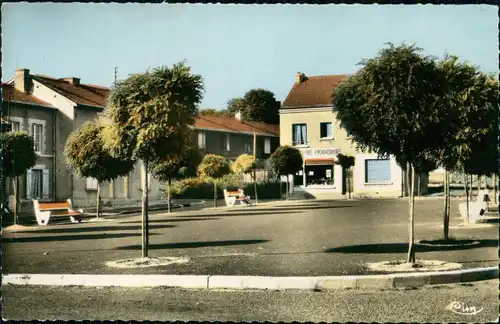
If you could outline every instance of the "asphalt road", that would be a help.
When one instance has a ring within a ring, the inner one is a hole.
[[[3,318],[14,320],[114,320],[206,321],[224,321],[321,322],[404,322],[408,323],[415,322],[466,322],[487,323],[497,319],[499,311],[498,280],[489,280],[475,283],[432,286],[411,290],[387,290],[383,291],[361,290],[343,290],[317,292],[309,291],[220,291],[170,289],[53,287],[13,286],[2,286],[3,306]],[[480,310],[476,315],[457,314],[447,308],[452,302],[461,303],[455,310],[463,313],[465,308]]]
[[[408,232],[408,203],[404,200],[392,199],[378,200],[327,201],[294,202],[280,207],[241,207],[207,211],[181,211],[170,214],[151,214],[150,233],[150,256],[182,256],[192,258],[190,263],[138,269],[122,269],[108,268],[104,262],[141,256],[141,224],[139,216],[115,218],[110,222],[51,225],[3,233],[3,273],[53,273],[108,274],[117,273],[146,274],[251,275],[282,276],[313,276],[359,274],[374,274],[365,268],[365,262],[406,259]],[[498,264],[498,225],[486,228],[464,229],[452,229],[450,233],[458,238],[473,238],[479,241],[478,245],[465,248],[454,247],[450,249],[417,246],[417,258],[459,262],[465,267],[494,266]],[[416,239],[439,239],[442,234],[442,201],[438,199],[416,200]],[[461,223],[456,201],[452,201],[452,225]]]

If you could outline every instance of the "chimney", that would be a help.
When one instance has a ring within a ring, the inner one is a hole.
[[[236,119],[241,121],[241,113],[239,111],[235,114],[234,118],[235,116],[235,120]]]
[[[27,93],[29,92],[31,83],[29,69],[25,69],[19,68],[21,69],[16,69],[15,74],[14,83],[15,89],[22,92]]]
[[[72,77],[68,77],[70,78],[63,78],[64,81],[68,82],[73,85],[79,85],[80,83],[80,78]]]
[[[298,72],[297,72],[295,76],[295,83],[300,83],[304,81],[306,79],[307,79],[304,73]]]

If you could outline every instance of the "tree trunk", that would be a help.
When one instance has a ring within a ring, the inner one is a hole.
[[[18,213],[19,209],[18,207],[19,203],[18,194],[17,181],[17,177],[12,177],[12,181],[14,194],[14,208],[11,208],[11,210],[13,214],[13,219],[14,225],[17,225],[18,221]]]
[[[449,204],[449,174],[448,170],[445,170],[444,183],[444,207],[443,228],[443,239],[448,241],[449,237],[449,208],[448,210]]]
[[[347,171],[347,178],[348,196],[350,200],[351,198],[351,183],[350,172],[350,168],[348,168]]]
[[[214,181],[213,183],[214,187],[214,208],[217,208],[217,184],[215,180]]]
[[[167,201],[168,209],[168,213],[171,213],[171,179],[168,179],[167,184]]]
[[[464,184],[466,192],[466,217],[467,223],[469,220],[469,195],[470,193],[468,189],[470,189],[469,185],[471,185],[468,182],[468,177],[466,173],[465,175],[465,179]]]
[[[287,174],[286,185],[286,200],[288,200],[289,184],[289,179]]]
[[[414,238],[414,200],[415,192],[414,188],[415,184],[415,180],[412,175],[410,181],[411,181],[409,201],[409,246],[407,258],[407,263],[415,263]],[[412,165],[409,162],[408,169],[410,169],[413,176],[414,169]]]
[[[473,196],[473,176],[471,173],[470,177],[469,190],[469,199],[472,200]]]
[[[142,179],[143,183],[142,200],[142,257],[147,259],[148,255],[149,231],[148,216],[148,185],[149,187],[148,180],[148,161],[144,159],[143,163],[144,173],[144,178]]]
[[[99,181],[97,184],[97,194],[96,211],[96,218],[99,218],[101,211],[101,203],[100,205],[101,199],[100,195],[101,189],[101,184]]]
[[[255,200],[255,204],[256,206],[258,202],[257,189],[256,174],[256,173],[255,169],[254,172],[254,190]]]
[[[495,205],[497,205],[498,204],[497,193],[497,175],[495,172],[493,175],[493,200]]]
[[[421,195],[421,173],[419,173],[418,175],[417,182],[418,180],[417,185],[417,194],[419,198]]]

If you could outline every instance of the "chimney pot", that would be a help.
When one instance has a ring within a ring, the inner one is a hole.
[[[80,78],[72,77],[68,77],[70,78],[63,78],[63,80],[72,84],[73,85],[79,85],[80,83]]]
[[[29,69],[19,68],[20,69],[16,69],[15,73],[14,84],[15,89],[21,92],[28,93],[30,89],[31,82],[30,75],[30,71]]]

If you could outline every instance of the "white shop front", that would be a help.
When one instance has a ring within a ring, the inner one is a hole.
[[[309,188],[341,189],[342,174],[340,165],[336,164],[337,156],[342,151],[338,148],[300,148],[304,161],[303,168],[294,177],[294,181],[295,185],[302,186]]]

